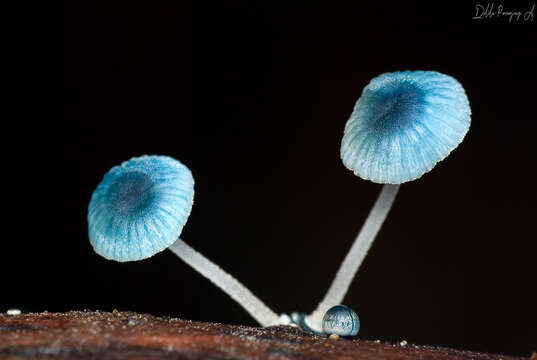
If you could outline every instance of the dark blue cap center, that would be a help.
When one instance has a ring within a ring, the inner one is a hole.
[[[424,93],[415,83],[408,81],[400,81],[379,90],[368,90],[365,94],[365,99],[372,110],[367,120],[369,126],[378,132],[386,133],[387,132],[391,133],[407,127],[413,121],[419,117],[424,107]]]
[[[150,176],[142,172],[137,171],[133,171],[124,174],[115,181],[110,187],[108,191],[108,198],[113,209],[119,213],[125,215],[138,215],[146,209],[151,203],[154,197],[153,188],[154,184]]]

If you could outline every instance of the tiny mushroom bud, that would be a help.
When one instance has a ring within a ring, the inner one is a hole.
[[[444,159],[463,139],[469,129],[471,111],[465,91],[459,82],[450,76],[433,71],[404,71],[383,74],[373,79],[363,90],[345,127],[341,148],[341,157],[345,166],[361,178],[384,184],[383,188],[378,198],[324,298],[312,314],[305,319],[309,326],[315,329],[319,328],[322,316],[328,308],[342,301],[352,280],[388,213],[399,189],[399,184],[416,179],[432,169],[436,163]]]
[[[88,230],[90,241],[96,253],[108,259],[121,262],[141,260],[150,257],[167,248],[220,288],[236,301],[263,326],[278,324],[279,317],[238,281],[184,242],[179,237],[192,208],[194,193],[194,181],[190,170],[177,160],[166,156],[142,156],[125,162],[111,169],[105,176],[92,195],[88,211]]]
[[[355,311],[344,305],[336,305],[329,309],[325,314],[323,318],[322,327],[324,333],[329,336],[334,335],[349,337],[355,336],[359,333],[360,323],[358,316]]]

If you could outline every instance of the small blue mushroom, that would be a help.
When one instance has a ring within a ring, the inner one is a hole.
[[[322,321],[322,326],[323,332],[327,335],[331,335],[333,334],[346,337],[356,336],[359,333],[360,323],[358,316],[355,311],[344,305],[337,305],[330,308],[325,314]]]
[[[167,248],[178,239],[192,208],[194,193],[194,180],[189,169],[179,161],[167,156],[143,156],[138,158],[133,158],[111,169],[105,176],[92,195],[88,210],[89,238],[95,252],[107,259],[123,262],[145,259]]]
[[[279,316],[269,308],[241,283],[179,238],[192,207],[194,194],[194,180],[189,169],[179,161],[167,156],[142,156],[125,162],[111,169],[105,176],[92,195],[88,211],[88,232],[91,243],[96,253],[108,259],[121,262],[141,260],[149,257],[167,248],[193,268],[220,288],[236,301],[263,326],[275,325],[279,323]]]
[[[451,77],[434,71],[404,71],[383,74],[373,79],[364,89],[354,108],[352,115],[346,124],[341,147],[341,157],[345,166],[361,178],[378,183],[398,184],[416,179],[432,169],[437,162],[445,158],[463,139],[469,128],[471,110],[464,90],[458,81]]]

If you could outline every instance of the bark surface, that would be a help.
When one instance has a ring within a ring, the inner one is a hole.
[[[160,318],[149,315],[130,312],[73,311],[66,313],[33,313],[17,315],[0,314],[0,359],[129,359],[133,360],[142,359],[243,359],[293,359],[325,360],[375,359],[468,360],[508,360],[520,358],[426,346],[395,344],[375,341],[339,339],[335,340],[306,333],[296,328],[286,326],[259,328],[187,321],[173,318]]]

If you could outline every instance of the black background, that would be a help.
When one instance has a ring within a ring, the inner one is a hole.
[[[18,307],[26,311],[65,311],[73,309],[129,310],[203,321],[257,325],[233,300],[167,251],[139,263],[115,263],[94,254],[87,238],[86,212],[91,193],[108,169],[136,155],[165,154],[179,159],[191,169],[196,181],[195,204],[181,238],[238,278],[278,313],[294,311],[311,312],[323,295],[382,186],[359,179],[343,166],[338,155],[343,127],[363,87],[377,74],[398,70],[436,70],[456,77],[466,89],[473,112],[471,129],[463,142],[450,156],[422,178],[402,186],[395,205],[344,301],[358,312],[362,323],[360,337],[523,355],[537,349],[536,236],[536,90],[535,22],[510,22],[506,19],[473,20],[476,3],[418,5],[407,2],[351,2],[331,5],[313,1],[233,1],[211,5],[131,1],[128,5],[73,2],[66,7],[63,51],[53,55],[60,68],[52,86],[61,90],[47,112],[33,112],[48,128],[45,140],[31,150],[37,159],[46,151],[46,199],[42,188],[39,201],[28,202],[25,212],[42,215],[45,228],[29,225],[30,241],[15,240],[13,248],[3,254],[2,273],[6,274],[0,308]],[[50,94],[51,84],[44,81],[37,86],[37,105]],[[503,5],[526,11],[532,2]]]

